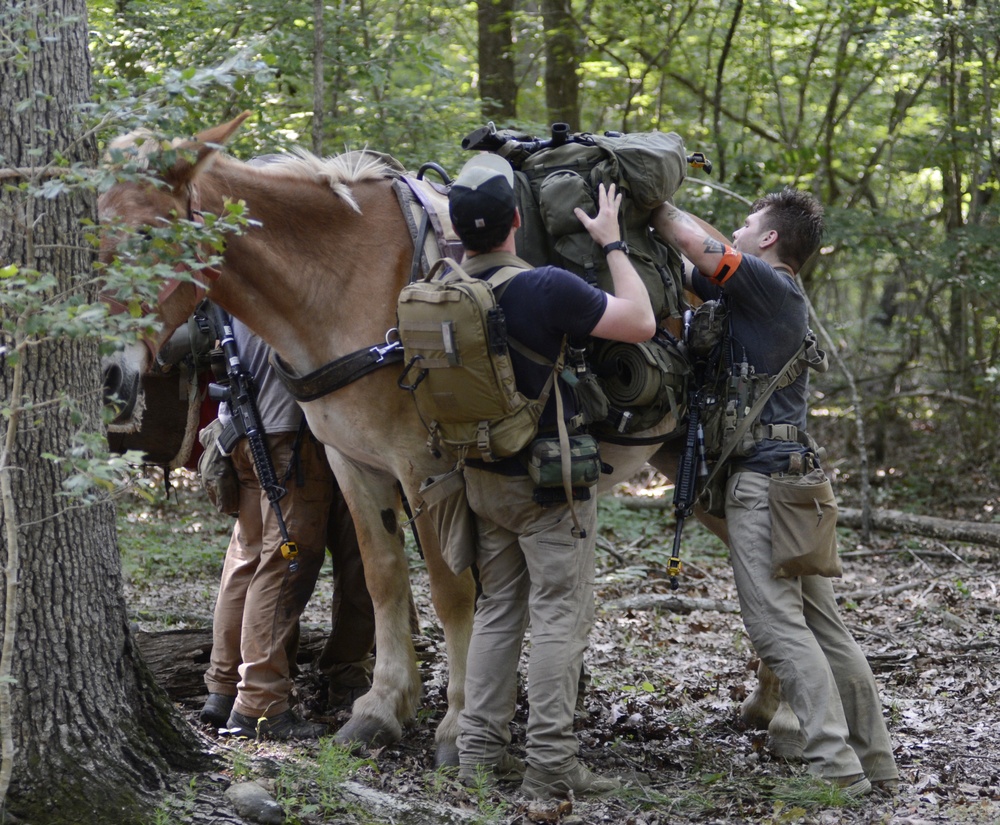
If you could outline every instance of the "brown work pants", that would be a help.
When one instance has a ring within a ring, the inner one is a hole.
[[[287,491],[279,503],[289,536],[298,546],[297,559],[286,559],[281,552],[282,538],[275,513],[259,483],[247,440],[242,440],[231,455],[241,483],[239,516],[225,558],[213,623],[213,650],[206,680],[209,692],[237,696],[234,710],[252,718],[277,715],[288,709],[292,676],[289,654],[297,645],[299,618],[311,595],[324,560],[328,515],[334,494],[333,477],[322,445],[306,434],[299,449],[299,465],[284,483]],[[280,479],[292,465],[296,432],[267,435],[272,461]]]

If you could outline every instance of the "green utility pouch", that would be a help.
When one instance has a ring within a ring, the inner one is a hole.
[[[562,488],[563,484],[561,451],[558,437],[542,437],[533,441],[529,447],[528,472],[533,483],[540,488]],[[592,435],[577,435],[569,438],[570,448],[571,486],[575,488],[596,486],[601,473],[601,463],[598,441]]]

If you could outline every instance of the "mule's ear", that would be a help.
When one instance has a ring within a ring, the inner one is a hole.
[[[237,130],[241,125],[252,113],[249,111],[245,111],[227,123],[206,130],[198,134],[193,143],[198,144],[209,144],[224,145]]]
[[[252,112],[244,111],[234,119],[224,124],[204,130],[193,139],[179,144],[176,148],[179,154],[177,162],[165,177],[176,191],[191,181],[211,164],[219,147],[225,144]]]

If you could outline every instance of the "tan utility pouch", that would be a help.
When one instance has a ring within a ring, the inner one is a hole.
[[[772,526],[772,556],[771,571],[774,578],[814,575],[833,577],[842,576],[842,566],[837,550],[836,528],[838,508],[831,484],[822,469],[817,468],[805,475],[772,477],[768,495]]]
[[[470,566],[475,560],[477,534],[474,515],[468,503],[463,470],[457,466],[449,472],[426,479],[418,490],[421,501],[417,504],[428,516],[439,538],[442,555],[449,568],[457,575]]]
[[[198,471],[202,486],[210,501],[222,515],[238,516],[240,499],[240,488],[238,476],[229,456],[224,455],[219,447],[218,438],[223,429],[223,423],[217,418],[200,431],[199,439],[204,449],[198,461]]]

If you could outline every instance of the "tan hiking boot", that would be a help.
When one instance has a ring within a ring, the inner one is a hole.
[[[531,799],[538,800],[564,799],[569,797],[570,792],[576,797],[591,795],[608,794],[621,788],[621,783],[619,779],[599,775],[593,772],[582,763],[578,762],[572,769],[565,773],[547,773],[529,766],[526,770],[524,779],[520,790]]]
[[[872,792],[872,784],[863,773],[843,777],[827,778],[830,783],[841,790],[844,794],[852,798],[857,798],[868,795]]]
[[[489,787],[499,783],[512,783],[521,781],[525,774],[526,767],[524,761],[504,750],[498,762],[492,764],[488,763],[465,764],[460,766],[458,774],[459,781],[467,787]]]
[[[872,780],[871,783],[874,792],[881,796],[888,797],[894,796],[899,792],[900,784],[898,779],[883,779],[879,780]]]

